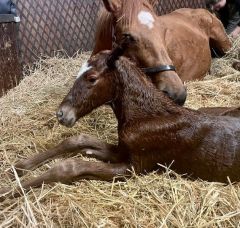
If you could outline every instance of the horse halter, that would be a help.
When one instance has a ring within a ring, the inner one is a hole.
[[[168,71],[175,71],[176,73],[176,69],[175,66],[171,65],[160,65],[158,66],[146,68],[141,68],[144,73],[148,75],[150,75],[163,72]]]

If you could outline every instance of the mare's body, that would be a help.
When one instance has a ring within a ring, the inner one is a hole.
[[[211,61],[211,51],[210,47],[215,47],[223,55],[230,49],[231,45],[220,21],[213,15],[204,9],[179,9],[169,14],[157,17],[157,28],[154,30],[155,36],[150,31],[150,34],[145,34],[157,44],[158,50],[151,52],[151,47],[148,51],[143,49],[146,53],[144,55],[145,60],[141,59],[140,53],[130,53],[127,50],[125,54],[138,63],[139,66],[144,67],[153,67],[160,63],[161,64],[173,64],[176,68],[178,76],[184,81],[202,79],[210,69]],[[108,50],[112,48],[112,32],[107,33],[107,28],[97,28],[101,31],[97,32],[95,47],[92,53],[93,56],[100,51],[104,50]],[[104,26],[108,25],[111,30],[111,21],[114,21],[107,12],[102,12],[100,19],[104,21],[101,17],[106,17],[106,20],[109,20],[109,24],[105,20]],[[157,60],[160,62],[155,61],[162,56],[162,58],[167,60]],[[121,34],[115,34],[119,36],[116,40],[120,40]]]
[[[231,44],[226,34],[222,23],[213,15],[204,9],[179,9],[167,15],[161,16],[156,15],[151,5],[145,0],[103,0],[106,10],[102,12],[97,25],[96,40],[95,46],[92,55],[94,55],[100,51],[108,49],[112,49],[113,43],[119,44],[123,36],[128,35],[136,42],[127,49],[124,55],[129,57],[140,67],[153,67],[165,65],[175,65],[176,71],[169,71],[159,72],[150,76],[153,82],[158,89],[163,91],[178,104],[183,104],[186,98],[186,91],[183,82],[191,80],[202,79],[210,69],[211,61],[211,54],[210,47],[217,49],[219,53],[224,54],[230,49]]]

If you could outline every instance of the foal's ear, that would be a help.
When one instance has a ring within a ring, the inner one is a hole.
[[[106,63],[109,69],[112,70],[115,68],[115,64],[118,59],[123,55],[125,50],[120,46],[116,47],[118,48],[113,49],[111,53],[109,55],[106,61]]]
[[[123,38],[121,42],[117,47],[112,50],[108,58],[107,57],[107,62],[106,62],[108,67],[111,69],[115,68],[115,63],[123,54],[124,56],[124,53],[132,42],[134,42],[130,36],[126,34]]]
[[[111,13],[116,13],[118,10],[119,12],[119,10],[121,6],[121,0],[103,0],[104,5],[107,11],[109,11]]]

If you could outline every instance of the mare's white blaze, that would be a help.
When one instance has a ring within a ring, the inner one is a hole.
[[[89,66],[88,62],[85,62],[80,69],[80,70],[77,76],[77,79],[83,75],[83,74],[93,68],[91,67],[93,66]]]
[[[145,25],[150,29],[151,29],[155,26],[154,25],[155,20],[153,16],[150,12],[146,11],[141,11],[140,13],[139,11],[138,18],[139,22],[144,25]]]

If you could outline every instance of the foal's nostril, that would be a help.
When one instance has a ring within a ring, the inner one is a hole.
[[[59,110],[61,111],[58,111],[56,115],[57,115],[57,118],[62,118],[63,116],[63,111]]]

